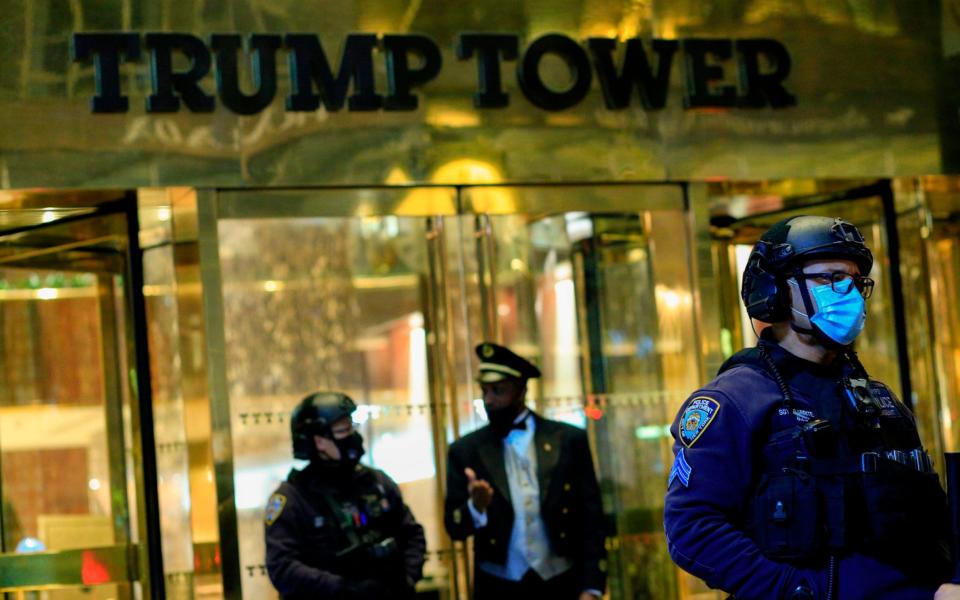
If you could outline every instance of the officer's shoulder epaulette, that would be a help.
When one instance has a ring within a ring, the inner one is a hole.
[[[731,356],[722,364],[717,373],[718,376],[731,369],[737,366],[742,365],[765,368],[760,351],[758,347],[753,347],[749,348],[744,348]]]
[[[714,379],[693,393],[687,400],[686,407],[699,398],[706,398],[716,403],[718,410],[722,405],[733,404],[737,411],[747,419],[761,407],[760,398],[766,398],[766,394],[756,395],[759,392],[777,389],[775,381],[756,350],[739,352],[726,361]]]
[[[764,389],[768,386],[776,386],[775,380],[766,366],[762,363],[744,361],[729,365],[727,369],[722,371],[705,387],[726,394],[732,399],[740,397],[744,389]]]
[[[303,482],[304,477],[305,477],[303,469],[291,469],[284,483],[287,483],[295,486]]]

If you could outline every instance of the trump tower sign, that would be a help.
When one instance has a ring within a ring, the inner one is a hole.
[[[425,35],[356,33],[345,36],[338,66],[332,64],[317,34],[213,34],[206,40],[188,33],[85,32],[72,34],[71,60],[94,63],[96,90],[91,103],[93,113],[125,113],[131,108],[120,77],[120,63],[146,60],[149,64],[151,93],[145,98],[146,113],[173,113],[184,107],[195,113],[213,112],[217,102],[240,116],[259,113],[272,103],[279,91],[277,62],[285,53],[289,72],[284,109],[291,112],[329,111],[409,111],[417,109],[419,99],[413,90],[434,80],[444,66],[439,45]],[[681,55],[685,79],[683,108],[781,108],[796,105],[796,98],[785,86],[792,65],[788,49],[777,40],[766,38],[731,39],[717,38],[656,39],[591,37],[582,44],[566,35],[551,33],[534,39],[521,53],[519,36],[508,33],[461,33],[456,36],[455,55],[460,63],[475,62],[476,74],[474,106],[481,109],[507,108],[511,100],[504,87],[505,63],[515,63],[517,85],[528,102],[541,109],[554,112],[575,106],[589,93],[594,76],[598,80],[607,110],[627,109],[636,89],[644,110],[659,110],[666,105],[673,61]],[[547,83],[541,75],[541,63],[551,55],[569,71],[569,83],[563,90]],[[250,60],[251,92],[242,91],[240,60]],[[386,72],[386,90],[378,89],[375,74],[378,53]],[[209,94],[200,84],[213,72],[216,94]]]

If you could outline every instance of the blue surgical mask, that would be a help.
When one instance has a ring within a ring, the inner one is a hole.
[[[852,289],[853,283],[852,278],[835,284],[838,291],[834,291],[832,284],[820,285],[812,288],[811,292],[816,306],[816,312],[809,320],[824,334],[839,344],[846,345],[852,343],[862,330],[865,324],[865,300],[857,290]]]

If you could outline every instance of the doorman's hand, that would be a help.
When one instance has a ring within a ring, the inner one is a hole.
[[[493,494],[493,487],[485,480],[477,479],[476,473],[472,469],[468,467],[464,471],[468,481],[468,492],[473,502],[475,508],[480,512],[485,512],[492,500]]]

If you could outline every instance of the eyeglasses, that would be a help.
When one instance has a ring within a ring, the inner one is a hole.
[[[870,298],[873,292],[875,284],[874,279],[859,275],[855,275],[845,272],[825,272],[807,273],[804,272],[796,274],[798,278],[819,280],[822,284],[830,283],[833,291],[840,294],[846,294],[855,287],[864,299]],[[850,286],[845,282],[852,281],[853,285]]]

